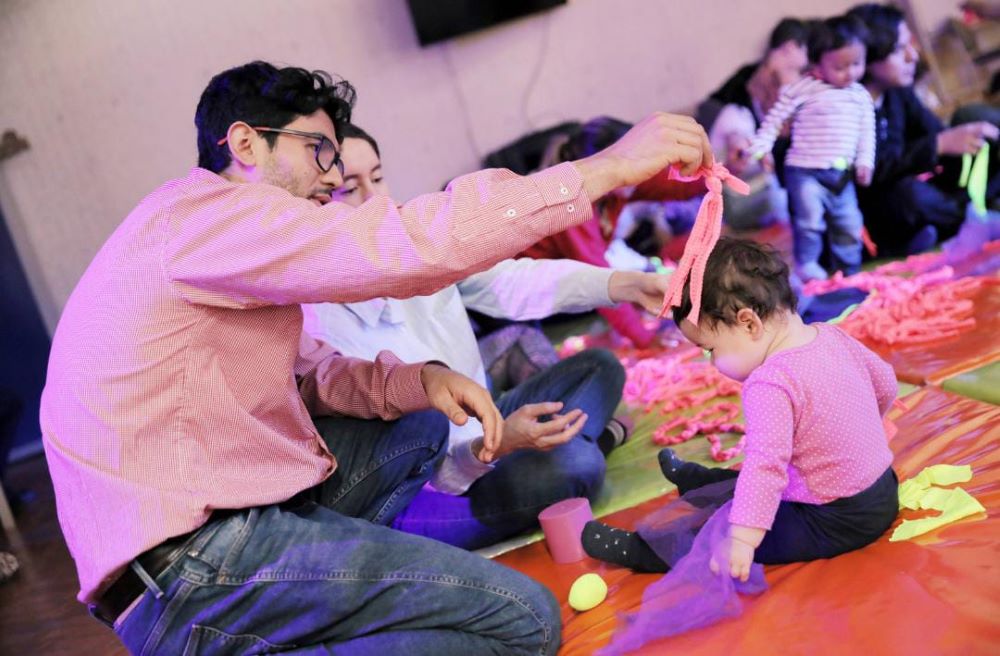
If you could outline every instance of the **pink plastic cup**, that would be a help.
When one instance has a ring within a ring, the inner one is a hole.
[[[569,563],[578,561],[587,556],[582,547],[581,534],[585,523],[594,518],[587,498],[572,498],[554,504],[542,511],[538,516],[546,541],[549,552],[556,563]]]

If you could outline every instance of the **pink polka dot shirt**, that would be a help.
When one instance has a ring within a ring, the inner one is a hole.
[[[834,326],[813,323],[819,333],[811,343],[774,354],[750,374],[742,387],[742,400],[746,423],[745,459],[738,479],[730,519],[731,523],[769,530],[781,500],[820,504],[859,493],[868,487],[890,466],[892,458],[881,419],[896,396],[897,385],[892,368],[864,346]]]

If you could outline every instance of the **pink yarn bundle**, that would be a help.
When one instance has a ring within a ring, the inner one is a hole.
[[[669,445],[681,443],[691,439],[700,434],[704,435],[711,445],[711,454],[714,461],[723,462],[734,458],[742,452],[745,439],[741,437],[737,444],[726,449],[722,445],[720,433],[735,433],[742,434],[746,431],[744,425],[733,421],[740,415],[740,408],[738,404],[730,402],[717,402],[701,410],[693,416],[688,417],[682,416],[659,426],[653,433],[654,442],[661,445]],[[679,428],[680,432],[672,433]]]
[[[976,327],[972,298],[985,281],[981,278],[954,279],[954,270],[949,266],[943,266],[932,271],[908,278],[885,274],[879,270],[845,277],[838,273],[828,280],[808,282],[804,290],[807,294],[818,294],[846,287],[854,287],[873,293],[860,306],[841,323],[840,327],[855,338],[871,343],[880,343],[892,346],[920,345],[928,342],[952,338]],[[913,261],[910,266],[925,266],[932,260],[928,259]],[[900,271],[903,267],[893,267],[891,271]]]
[[[720,399],[740,394],[741,387],[739,383],[724,376],[707,361],[692,361],[702,353],[692,346],[675,351],[666,352],[636,361],[623,361],[626,371],[626,382],[622,397],[628,404],[642,407],[644,413],[648,413],[659,407],[659,415],[673,415],[708,404],[694,415],[678,416],[656,428],[653,434],[653,441],[662,445],[680,443],[704,434],[711,445],[712,458],[720,462],[734,458],[742,452],[743,440],[731,448],[723,448],[720,433],[744,433],[743,425],[735,421],[741,412],[738,404]]]

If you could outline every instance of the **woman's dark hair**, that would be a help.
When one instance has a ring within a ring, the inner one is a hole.
[[[228,146],[218,144],[234,122],[243,121],[252,126],[283,128],[300,116],[308,115],[323,109],[331,119],[339,136],[343,124],[349,122],[356,94],[352,85],[344,80],[336,80],[326,71],[311,71],[294,67],[278,68],[261,60],[223,71],[213,77],[201,95],[195,115],[198,150],[198,166],[216,172],[222,171],[230,164],[231,158]],[[273,147],[277,134],[263,133],[267,143]]]
[[[768,47],[769,50],[774,50],[780,47],[789,41],[793,41],[799,45],[803,46],[807,44],[809,36],[809,27],[807,23],[801,20],[793,18],[782,18],[772,31],[769,38]]]
[[[628,130],[632,128],[632,124],[609,116],[602,116],[590,120],[575,130],[559,150],[559,161],[574,161],[595,154],[619,140]]]
[[[824,54],[844,47],[856,42],[867,47],[868,32],[861,20],[849,15],[845,15],[827,19],[815,24],[810,33],[808,47],[808,54],[811,62],[818,63]]]
[[[904,20],[904,14],[898,8],[887,5],[870,3],[855,6],[846,14],[861,21],[867,29],[866,44],[867,48],[866,63],[870,64],[883,61],[895,51],[899,36],[899,26]]]
[[[354,138],[366,141],[372,148],[380,160],[381,158],[380,151],[376,140],[367,132],[353,123],[346,123],[336,129],[340,141],[349,138]]]
[[[780,309],[796,311],[797,300],[789,282],[789,267],[773,247],[748,240],[721,237],[708,258],[703,281],[700,316],[707,319],[710,328],[719,324],[736,325],[738,311],[746,307],[753,310],[762,321]],[[692,306],[690,295],[690,279],[685,284],[681,306],[672,308],[674,321],[678,324],[691,313]]]

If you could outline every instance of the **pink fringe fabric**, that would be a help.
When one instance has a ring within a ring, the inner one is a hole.
[[[664,316],[672,307],[681,306],[684,286],[690,276],[690,293],[692,304],[692,310],[686,318],[697,326],[700,313],[702,289],[704,273],[708,258],[719,238],[722,226],[723,205],[722,188],[725,183],[735,192],[745,195],[750,192],[747,184],[734,176],[721,164],[715,164],[712,168],[701,168],[695,175],[688,178],[682,176],[674,169],[670,169],[670,178],[686,181],[704,177],[708,191],[704,197],[680,262],[670,281],[660,316]]]

